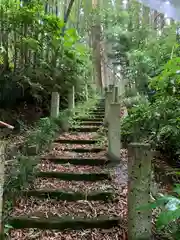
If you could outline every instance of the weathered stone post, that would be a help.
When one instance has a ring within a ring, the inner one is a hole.
[[[53,118],[57,118],[59,115],[60,98],[60,96],[58,92],[52,92],[51,97],[51,117]]]
[[[108,115],[108,154],[109,158],[113,161],[119,161],[120,159],[121,140],[120,137],[120,104],[118,101],[118,87],[115,87],[114,94],[115,92],[114,96],[113,103],[110,104],[110,107]]]
[[[5,156],[6,142],[4,141],[0,141],[0,239],[3,239],[3,225],[2,227],[3,219],[3,196],[4,180],[5,164]]]
[[[146,205],[150,202],[150,197],[151,175],[151,149],[150,144],[136,143],[132,143],[128,145],[128,239],[133,240],[151,240],[151,209],[144,209],[140,210],[136,208]]]
[[[108,114],[110,107],[111,102],[112,104],[112,91],[106,91],[105,94],[105,123],[109,122],[108,121]]]
[[[113,98],[113,90],[114,86],[115,85],[111,84],[105,89],[105,116],[104,123],[107,124],[108,122],[108,115],[110,107],[111,102],[112,104]]]
[[[72,86],[68,93],[68,108],[69,110],[73,110],[75,106],[75,90],[74,86]]]

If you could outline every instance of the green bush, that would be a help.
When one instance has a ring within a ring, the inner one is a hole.
[[[38,150],[40,151],[49,145],[53,140],[57,131],[58,131],[59,127],[57,124],[58,122],[49,118],[41,118],[38,122],[34,129],[30,134],[28,137],[26,144],[28,146],[34,145],[34,144],[38,146]]]
[[[174,189],[173,190],[173,195],[162,195],[156,198],[156,200],[149,204],[145,206],[141,206],[140,209],[144,209],[149,208],[153,209],[158,208],[158,214],[156,218],[156,225],[157,233],[161,235],[163,240],[165,236],[166,238],[164,239],[175,240],[179,240],[180,238],[180,221],[179,223],[180,215],[180,184],[176,184]]]
[[[54,88],[59,91],[62,96],[65,95],[72,84],[76,87],[76,97],[82,99],[82,94],[85,84],[88,83],[88,88],[91,89],[91,81],[90,76],[92,69],[92,65],[90,59],[90,48],[85,44],[80,42],[80,37],[75,28],[66,28],[63,34],[64,24],[63,16],[60,18],[54,14],[46,12],[43,1],[34,0],[23,2],[12,0],[2,0],[0,3],[1,14],[0,23],[5,34],[1,40],[0,59],[0,79],[2,83],[0,94],[0,102],[5,106],[9,106],[8,102],[15,104],[17,99],[27,98],[25,91],[39,101],[43,101]],[[9,101],[8,95],[12,99]]]
[[[168,161],[171,165],[180,166],[180,103],[179,99],[180,89],[180,78],[178,74],[176,74],[177,69],[177,65],[180,61],[179,58],[175,58],[174,61],[170,60],[164,67],[164,69],[159,76],[155,77],[150,83],[150,87],[154,88],[156,92],[154,96],[154,100],[152,103],[148,102],[140,102],[135,104],[129,111],[129,115],[122,120],[122,133],[124,141],[127,142],[133,141],[135,139],[142,141],[147,141],[151,142],[153,146],[160,150],[166,157]]]

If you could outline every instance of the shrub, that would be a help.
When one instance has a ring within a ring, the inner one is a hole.
[[[129,115],[122,120],[122,134],[125,142],[133,141],[134,138],[140,141],[144,140],[144,141],[148,140],[166,156],[170,164],[180,167],[180,103],[179,98],[180,90],[180,77],[176,73],[180,59],[175,57],[174,61],[170,60],[164,67],[164,69],[159,76],[155,77],[150,83],[150,87],[152,87],[156,92],[154,96],[154,100],[151,102],[136,103],[129,111]]]

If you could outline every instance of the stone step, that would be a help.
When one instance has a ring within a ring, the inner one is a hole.
[[[99,109],[101,108],[97,109],[94,109],[90,111],[97,113],[96,112],[100,113],[104,113],[105,111],[105,109]]]
[[[97,107],[105,107],[105,101],[104,101],[100,102],[100,103],[95,106]]]
[[[114,199],[114,192],[112,191],[94,191],[90,193],[82,192],[66,191],[58,189],[59,190],[44,189],[42,190],[34,190],[24,191],[22,192],[23,196],[30,197],[47,198],[56,199],[64,201],[76,201],[80,200],[97,201],[109,201]]]
[[[99,129],[99,127],[76,127],[74,128],[70,128],[69,130],[73,132],[97,132]]]
[[[62,150],[65,151],[69,151],[79,153],[98,153],[105,150],[104,148],[100,148],[96,147],[98,148],[66,148]]]
[[[105,113],[93,112],[88,113],[89,116],[100,117],[104,117],[105,115]]]
[[[102,120],[101,122],[99,121],[100,122],[92,121],[87,121],[80,124],[82,125],[86,126],[84,125],[89,126],[87,125],[92,126],[90,125],[95,126],[102,126],[103,124]]]
[[[83,159],[77,158],[68,158],[68,159],[66,158],[62,159],[64,158],[53,157],[55,158],[49,157],[51,158],[46,157],[48,158],[41,158],[44,159],[48,160],[54,163],[55,164],[68,164],[68,163],[73,165],[86,166],[84,165],[91,166],[102,166],[107,164],[111,162],[110,161],[106,159],[102,159],[88,158],[81,158]]]
[[[111,180],[111,178],[110,174],[106,173],[75,173],[63,172],[59,172],[51,171],[47,172],[39,171],[41,172],[37,172],[36,175],[38,177],[53,178],[57,178],[62,180],[73,181],[89,181],[93,182],[94,181]]]
[[[105,112],[105,110],[101,109],[102,110],[98,109],[95,109],[90,111],[96,113],[100,113],[104,114]]]
[[[96,110],[105,110],[105,106],[103,105],[99,105],[101,106],[97,106],[96,108],[93,109]]]
[[[88,115],[96,117],[95,116],[98,118],[98,115],[100,117],[104,117],[105,113],[101,113],[97,112],[98,113],[94,112],[89,112]]]
[[[100,110],[104,110],[105,108],[105,104],[100,104],[102,105],[94,106],[96,107],[91,110],[94,110],[99,109]]]
[[[97,115],[93,113],[88,115],[90,119],[91,118],[101,118],[103,120],[105,116],[106,115]]]
[[[97,144],[98,142],[98,140],[92,139],[93,140],[89,139],[56,139],[55,141],[56,143],[67,144],[84,144],[82,145],[87,144]]]
[[[91,122],[103,122],[104,117],[98,118],[91,118],[88,117],[84,118],[80,118],[79,121],[84,122],[90,121]]]
[[[105,104],[105,98],[103,99],[101,99],[97,105],[96,103],[97,106]]]
[[[109,229],[117,226],[121,223],[121,219],[117,217],[111,217],[107,216],[96,218],[86,218],[88,219],[82,218],[59,217],[47,218],[43,218],[36,216],[29,217],[25,216],[20,216],[22,217],[11,217],[8,222],[9,225],[16,229],[32,228],[45,229],[54,229],[58,230],[73,229],[75,230],[88,229],[98,228],[103,229]]]

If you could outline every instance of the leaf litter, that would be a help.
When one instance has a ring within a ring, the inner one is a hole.
[[[80,153],[69,151],[62,151],[64,150],[60,147],[58,147],[54,148],[52,151],[51,150],[47,156],[47,158],[50,157],[68,158],[92,158],[92,159],[94,158],[105,159],[107,154],[106,150],[96,153],[88,153],[90,152],[84,153]]]
[[[77,140],[86,140],[97,139],[97,134],[96,132],[92,133],[82,133],[84,132],[80,133],[82,132],[72,133],[66,133],[68,132],[64,133],[59,137],[56,139],[62,139]]]
[[[17,240],[31,240],[35,239],[44,240],[69,239],[78,240],[82,239],[97,240],[114,240],[118,239],[127,240],[127,175],[119,184],[119,180],[122,176],[124,169],[126,176],[127,170],[124,166],[125,164],[127,169],[127,154],[125,150],[121,150],[121,163],[116,167],[110,170],[113,177],[112,181],[105,180],[100,182],[92,182],[62,181],[57,179],[37,178],[32,186],[30,186],[30,189],[61,189],[73,191],[92,192],[90,191],[102,190],[104,191],[112,189],[118,194],[115,200],[105,203],[101,201],[88,201],[84,200],[73,202],[60,201],[48,199],[40,200],[33,197],[29,198],[21,198],[17,199],[12,215],[16,216],[29,215],[42,216],[46,217],[57,216],[87,217],[92,218],[105,215],[110,216],[118,216],[124,221],[120,226],[109,230],[99,229],[95,229],[75,231],[60,231],[62,232],[55,231],[31,229],[22,229],[18,230],[12,229],[10,232],[10,239]],[[41,164],[37,167],[44,171],[51,171],[88,172],[99,172],[104,171],[104,167],[88,166],[74,166],[67,164],[63,165],[50,163],[48,160],[42,160]],[[65,158],[72,157],[72,155],[62,150],[67,147],[67,144],[54,144],[56,145],[53,149],[47,156],[56,156]],[[77,139],[93,139],[95,135],[94,133],[86,134],[83,133],[73,134],[66,133],[62,138]],[[73,156],[83,158],[83,157],[106,158],[106,149],[99,153],[77,153],[73,152]],[[87,144],[80,147],[87,148]],[[125,168],[121,170],[122,166]]]
[[[71,230],[72,231],[65,231],[59,232],[54,230],[52,231],[48,230],[44,231],[42,231],[35,229],[14,230],[12,230],[11,238],[7,240],[13,239],[14,240],[66,240],[127,240],[127,235],[124,229],[124,226],[121,227],[113,228],[109,230],[101,229],[95,229],[75,231]]]
[[[30,189],[36,189],[40,190],[47,189],[58,189],[70,191],[76,191],[74,192],[80,191],[85,192],[100,191],[104,190],[102,191],[114,190],[115,188],[111,181],[106,180],[102,181],[93,182],[81,181],[63,181],[58,179],[52,178],[37,178],[34,182]]]
[[[75,218],[75,217],[88,218],[94,218],[102,216],[115,217],[119,217],[124,218],[125,216],[125,212],[122,213],[122,207],[121,202],[118,201],[118,199],[114,202],[111,201],[104,203],[104,201],[93,201],[81,200],[73,202],[64,201],[51,199],[45,199],[41,200],[37,198],[33,197],[28,197],[30,198],[23,197],[25,198],[20,198],[16,201],[16,205],[11,215],[14,216],[32,216],[49,218],[52,217],[65,217],[67,216]]]
[[[66,163],[68,164],[66,164],[60,165],[62,164],[56,164],[47,160],[42,160],[40,164],[37,165],[37,169],[40,171],[48,171],[59,172],[82,173],[88,173],[86,172],[93,173],[99,173],[103,171],[104,170],[103,167],[94,166],[90,166],[84,165],[86,166],[79,166]]]

